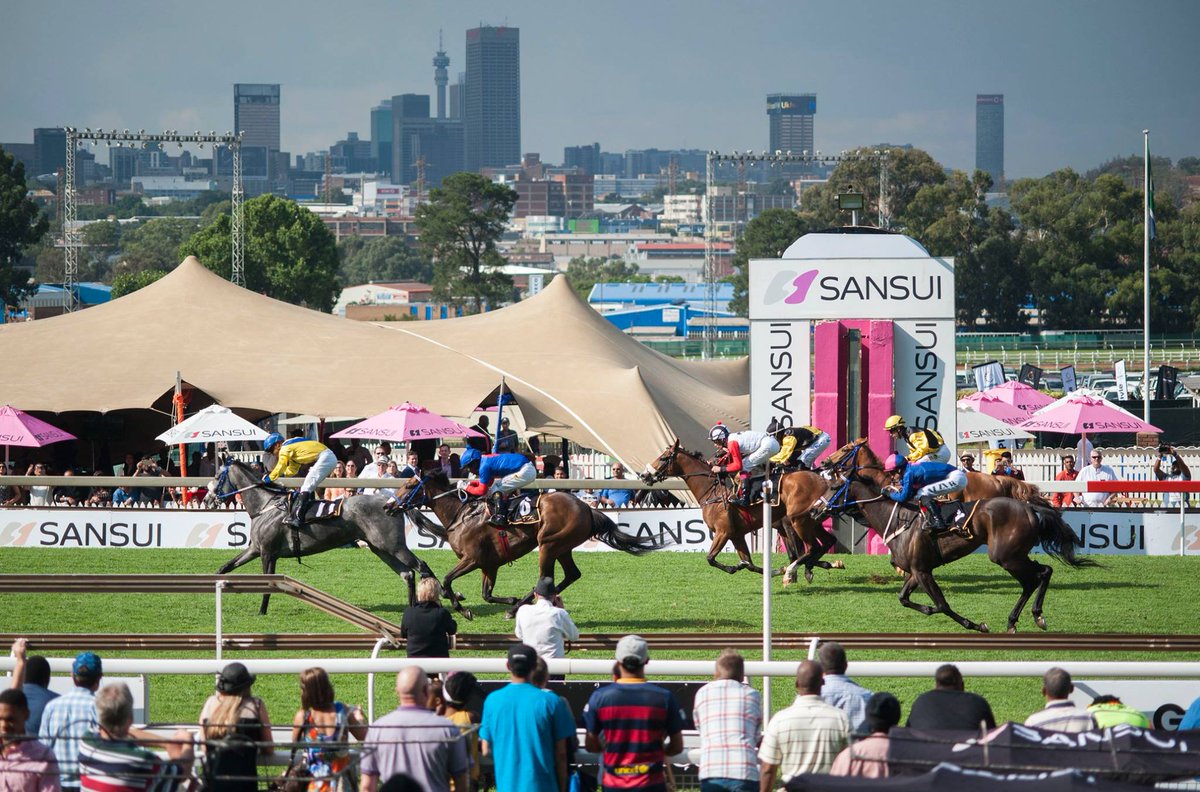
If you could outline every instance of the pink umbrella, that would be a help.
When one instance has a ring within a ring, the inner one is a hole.
[[[1054,402],[1054,398],[1024,383],[1017,381],[1009,381],[982,392],[995,397],[1016,407],[1027,415]]]
[[[1162,432],[1159,428],[1145,422],[1104,399],[1082,394],[1074,394],[1060,400],[1051,406],[1039,411],[1018,427],[1027,431],[1044,431],[1068,434],[1091,433],[1107,433]]]
[[[399,442],[446,437],[482,436],[480,433],[410,402],[405,402],[351,426],[333,435],[334,438],[352,438],[385,440]]]
[[[8,462],[8,450],[10,446],[39,447],[62,441],[76,439],[74,436],[11,406],[5,405],[0,408],[0,444],[5,444],[5,462]]]
[[[989,391],[972,393],[957,402],[959,407],[970,408],[981,414],[994,418],[1013,427],[1030,417],[1028,412],[1022,410],[1018,407],[993,395]]]

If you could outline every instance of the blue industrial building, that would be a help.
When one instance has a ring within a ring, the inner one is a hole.
[[[719,313],[726,313],[733,296],[733,284],[721,282],[713,285],[713,302],[709,306],[709,286],[701,283],[596,283],[588,296],[588,304],[602,313],[647,306],[677,306],[687,304],[694,309],[713,309]]]

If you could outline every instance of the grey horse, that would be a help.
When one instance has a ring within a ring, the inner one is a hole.
[[[251,468],[237,460],[230,460],[223,466],[213,488],[218,498],[226,498],[239,491],[244,506],[251,517],[250,540],[247,548],[218,570],[218,574],[226,574],[256,558],[261,558],[263,574],[274,574],[277,559],[313,555],[360,540],[366,543],[370,550],[394,571],[406,580],[410,604],[415,602],[414,569],[423,577],[434,577],[432,570],[406,546],[404,517],[389,515],[383,508],[388,497],[380,495],[357,495],[346,500],[338,518],[306,524],[299,532],[299,552],[293,550],[291,531],[283,522],[285,516],[286,490],[277,486],[265,484]],[[259,613],[266,615],[270,594],[264,594]]]

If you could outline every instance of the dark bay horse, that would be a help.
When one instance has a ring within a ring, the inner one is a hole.
[[[380,495],[357,495],[345,500],[340,517],[307,524],[299,531],[299,553],[292,548],[291,529],[283,523],[287,489],[262,483],[258,474],[241,462],[234,460],[222,467],[214,488],[217,498],[228,498],[235,491],[240,492],[243,504],[251,518],[249,547],[219,569],[218,574],[225,574],[257,558],[261,558],[263,574],[274,574],[277,559],[314,555],[360,540],[366,543],[372,552],[407,582],[410,604],[415,601],[414,569],[423,577],[433,577],[433,571],[407,547],[402,518],[388,514],[383,508],[387,497]],[[270,595],[264,594],[260,614],[266,614]]]
[[[646,470],[642,477],[644,483],[653,484],[671,476],[681,477],[700,505],[705,523],[714,535],[707,558],[710,565],[731,574],[744,568],[762,574],[762,569],[753,562],[745,536],[761,529],[761,509],[743,509],[729,504],[732,491],[699,455],[685,450],[677,438]],[[793,572],[800,564],[805,567],[805,579],[812,582],[812,568],[845,568],[841,561],[830,562],[820,559],[836,542],[836,538],[824,528],[821,521],[813,519],[811,512],[820,499],[828,493],[828,481],[818,474],[800,471],[783,475],[779,484],[780,509],[774,513],[774,528],[781,533],[791,563],[786,571]],[[732,544],[741,561],[736,567],[717,561],[717,556],[728,542]]]
[[[472,612],[462,606],[464,598],[452,589],[453,580],[476,569],[482,571],[482,599],[491,603],[512,605],[505,618],[512,618],[520,606],[532,601],[533,589],[522,598],[496,597],[492,595],[499,567],[539,548],[539,577],[553,577],[556,561],[563,569],[563,578],[556,588],[560,592],[580,578],[581,574],[571,552],[592,537],[615,549],[639,556],[662,546],[661,537],[624,534],[611,519],[567,492],[545,493],[539,500],[540,523],[534,524],[511,523],[504,533],[490,524],[483,500],[463,501],[440,468],[418,478],[412,478],[397,490],[398,507],[430,533],[447,542],[461,561],[443,579],[443,591],[456,609],[470,620]],[[440,526],[416,510],[426,505],[437,515]]]
[[[1022,586],[1022,592],[1008,618],[1008,631],[1012,634],[1027,602],[1033,596],[1032,614],[1037,627],[1047,629],[1042,607],[1054,568],[1031,560],[1030,553],[1038,543],[1044,552],[1072,567],[1096,566],[1094,561],[1075,557],[1076,535],[1058,511],[1006,497],[996,497],[978,502],[968,526],[968,536],[954,530],[931,539],[919,526],[921,516],[916,506],[894,502],[881,490],[889,483],[880,461],[862,439],[843,447],[828,458],[827,463],[845,481],[832,500],[833,511],[852,513],[878,531],[892,552],[892,563],[906,574],[899,597],[901,604],[925,615],[944,613],[965,628],[988,633],[987,623],[975,623],[952,610],[933,576],[933,569],[964,557],[986,544],[989,559],[1012,575]],[[933,607],[912,602],[908,597],[918,586],[932,599]]]

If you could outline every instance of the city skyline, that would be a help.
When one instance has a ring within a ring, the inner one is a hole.
[[[1173,158],[1200,154],[1200,89],[1191,78],[1189,39],[1200,26],[1200,4],[1167,0],[1145,5],[1114,0],[1044,3],[1020,0],[992,8],[938,0],[877,6],[874,15],[833,3],[762,3],[735,10],[716,2],[640,4],[618,0],[599,11],[534,1],[500,9],[493,3],[396,4],[366,0],[352,15],[328,16],[316,4],[265,2],[237,5],[220,0],[203,17],[174,7],[130,0],[118,16],[98,6],[54,1],[14,6],[6,16],[18,36],[0,55],[6,111],[0,119],[0,140],[31,142],[34,128],[59,125],[224,131],[233,127],[229,98],[234,83],[281,83],[281,148],[294,155],[324,150],[351,131],[371,137],[369,114],[381,98],[406,93],[436,94],[432,62],[442,30],[451,79],[466,68],[464,32],[481,24],[521,28],[521,152],[539,152],[547,162],[559,162],[564,148],[598,141],[604,151],[651,148],[764,150],[768,144],[762,99],[771,93],[816,93],[822,102],[814,147],[827,153],[886,141],[923,147],[947,167],[970,170],[975,164],[975,94],[1005,94],[1005,169],[1007,177],[1039,176],[1063,166],[1086,170],[1114,157],[1140,153],[1142,128],[1151,128],[1153,152]],[[51,56],[49,68],[31,69],[28,64]],[[982,34],[997,46],[980,48]]]

